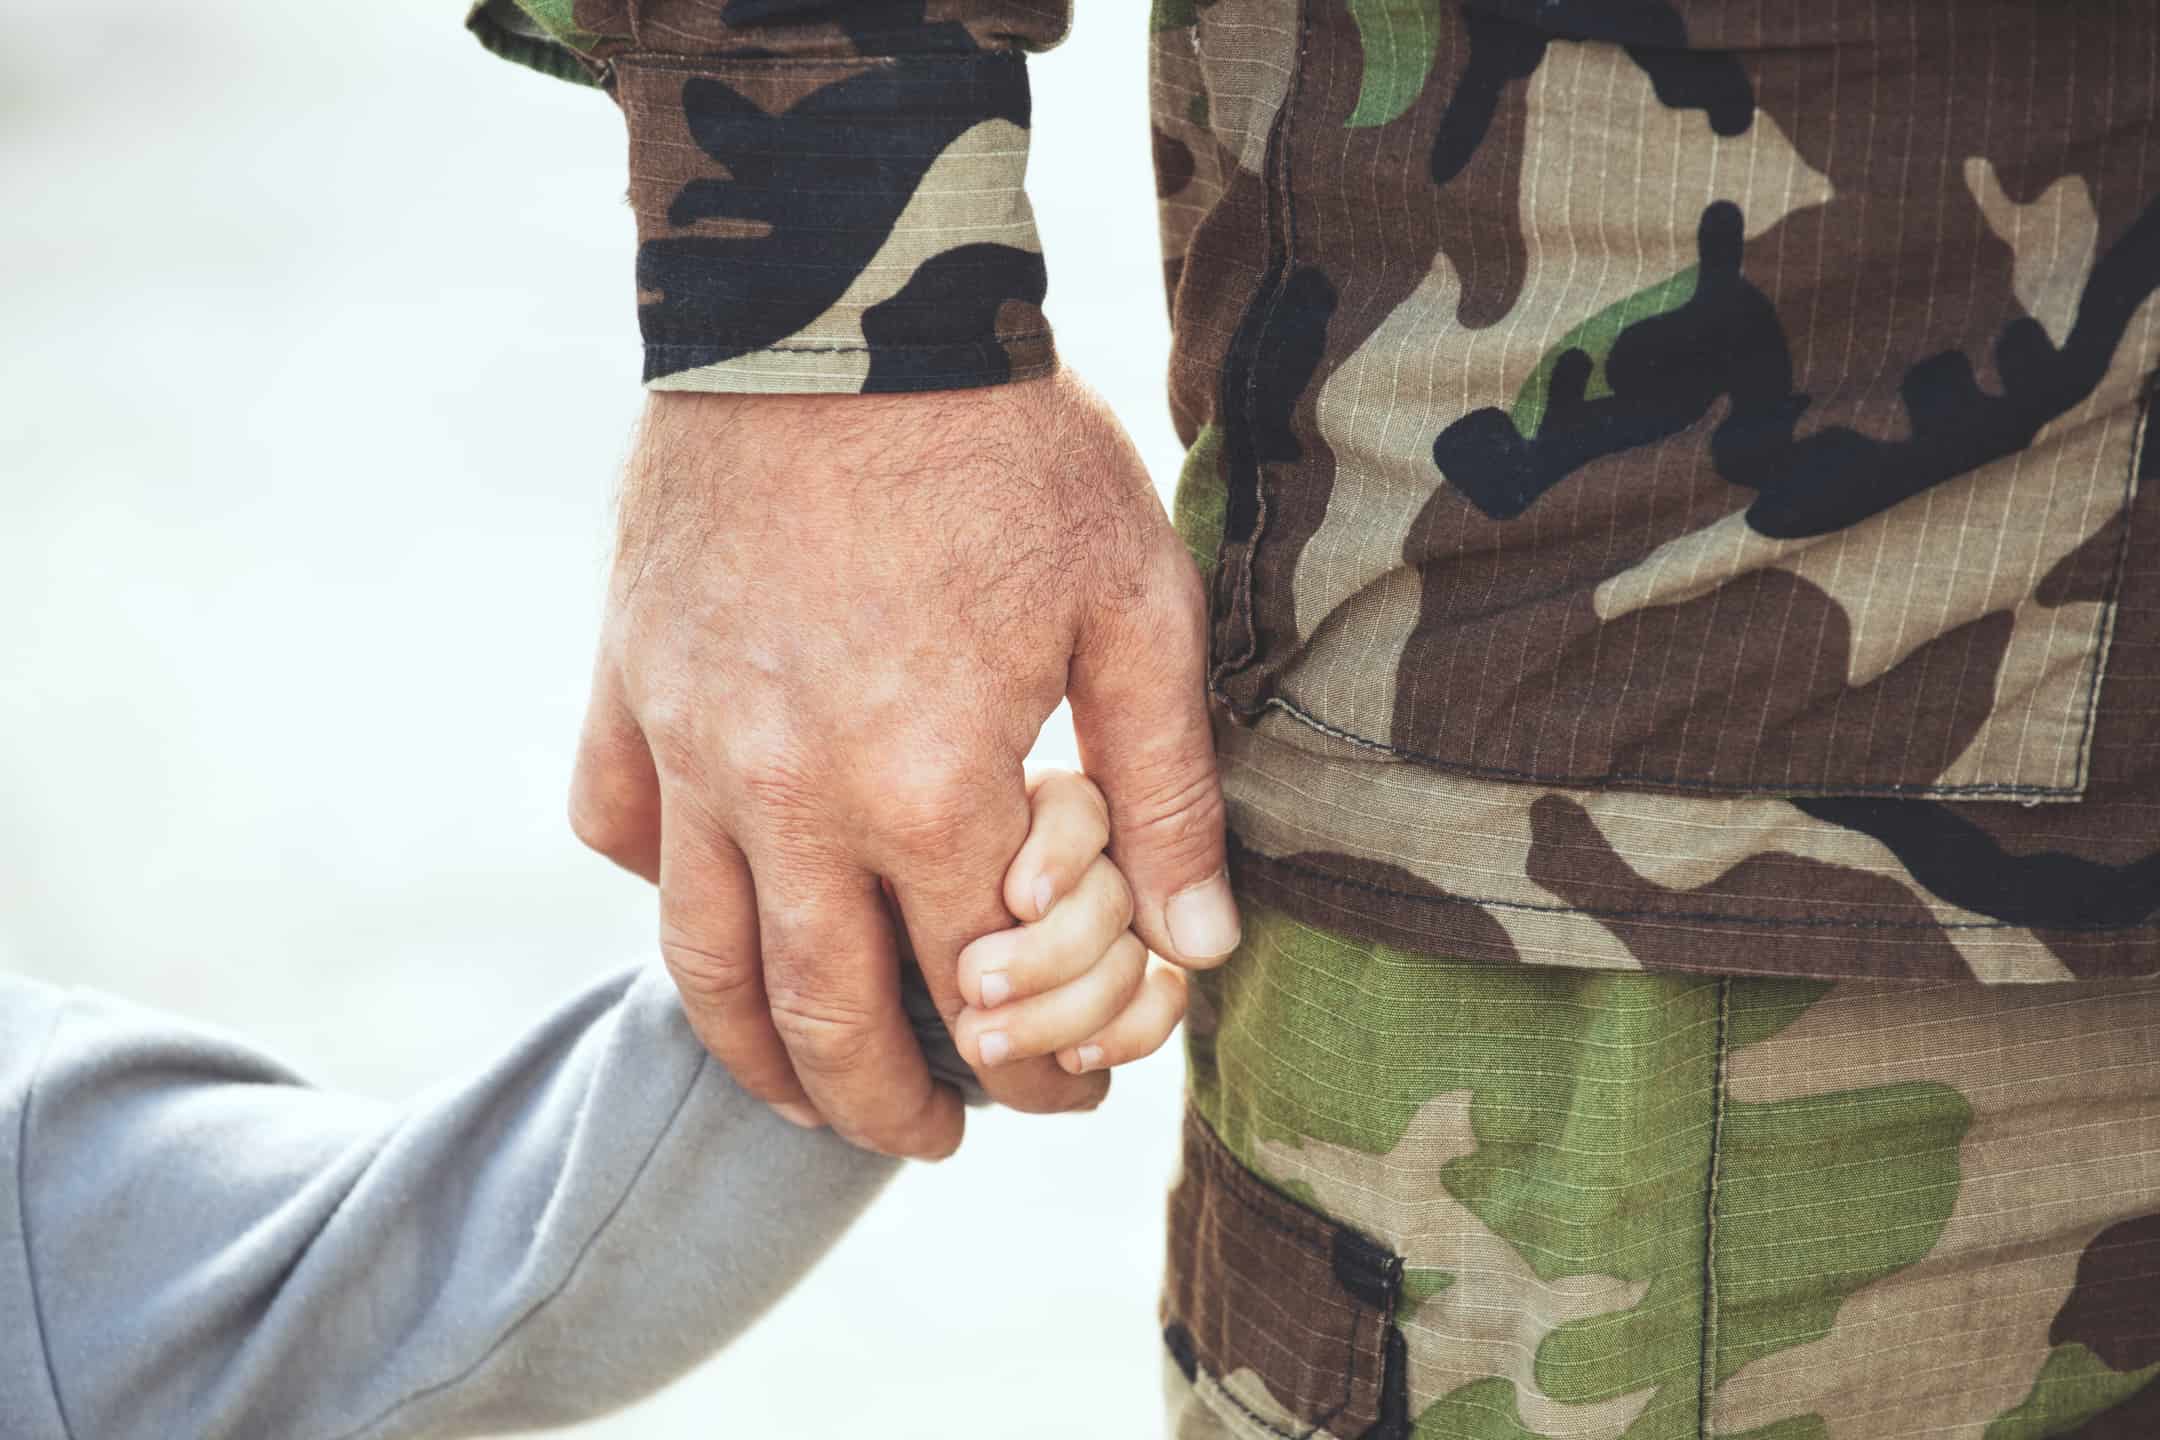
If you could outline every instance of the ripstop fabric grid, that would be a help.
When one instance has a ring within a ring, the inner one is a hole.
[[[1819,982],[1532,970],[1444,960],[1344,938],[1252,905],[1242,952],[1205,980],[1191,1040],[1194,1134],[1173,1215],[1168,1326],[1174,1434],[1197,1437],[1465,1440],[1916,1440],[1920,1436],[2131,1440],[2160,1423],[2160,1085],[2160,983],[2147,980],[2004,988],[1961,982]],[[1341,1387],[1316,1375],[1315,1286],[1252,1248],[1246,1207],[1210,1204],[1225,1156],[1322,1232],[1305,1262],[1357,1239],[1401,1263],[1388,1332],[1341,1363],[1382,1373],[1380,1393],[1349,1430],[1312,1408]],[[1228,1311],[1209,1297],[1247,1296]]]

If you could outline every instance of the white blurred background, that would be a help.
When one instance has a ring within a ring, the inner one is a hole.
[[[584,979],[647,951],[652,897],[573,843],[561,810],[593,641],[616,468],[639,393],[621,123],[607,99],[493,59],[461,30],[463,0],[296,5],[275,0],[15,0],[0,72],[0,743],[0,966],[119,993],[235,1028],[324,1082],[395,1099],[477,1062]],[[639,1408],[577,1433],[590,1437],[1141,1436],[1158,1433],[1155,1297],[1180,1074],[1169,1052],[1124,1074],[1105,1109],[1081,1120],[979,1115],[958,1159],[905,1173],[859,1229],[745,1342]],[[1075,38],[1037,63],[1033,182],[1063,355],[1109,395],[1166,487],[1179,457],[1160,395],[1167,340],[1147,162],[1144,6],[1083,1]],[[1041,758],[1071,762],[1061,715]]]

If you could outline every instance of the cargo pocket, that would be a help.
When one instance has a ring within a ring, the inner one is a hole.
[[[1402,1280],[1402,1259],[1372,1240],[1288,1198],[1247,1171],[1199,1116],[1187,1112],[1182,1173],[1171,1199],[1168,1281],[1163,1303],[1164,1337],[1170,1356],[1196,1393],[1232,1434],[1258,1440],[1289,1436],[1301,1440],[1407,1434],[1405,1378],[1400,1340],[1390,1326]]]

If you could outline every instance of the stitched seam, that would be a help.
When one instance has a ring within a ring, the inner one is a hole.
[[[28,1169],[30,1118],[37,1091],[37,1081],[70,1001],[64,998],[57,1007],[38,1046],[38,1056],[31,1069],[29,1085],[24,1095],[18,1124],[15,1202],[23,1254],[25,1282],[48,1384],[63,1437],[69,1440],[76,1434],[70,1422],[53,1361],[50,1338],[43,1316],[30,1230],[31,1223],[26,1193],[26,1173]]]
[[[1717,1209],[1719,1194],[1722,1131],[1726,1112],[1726,1057],[1730,1007],[1730,977],[1721,977],[1717,982],[1717,1005],[1713,1044],[1713,1067],[1711,1079],[1711,1109],[1704,1209],[1701,1345],[1699,1359],[1697,1440],[1708,1440],[1714,1369],[1717,1353],[1716,1339],[1718,1298],[1715,1281]]]
[[[850,258],[784,258],[729,255],[726,259],[730,269],[742,271],[807,271],[845,275],[851,282],[866,271],[866,265]],[[728,220],[725,216],[702,216],[682,222],[673,221],[657,203],[640,218],[646,230],[640,237],[640,248],[694,240],[712,240],[728,244],[748,236],[702,236],[695,233],[696,227],[709,219]],[[845,294],[830,303],[828,311],[860,314],[872,308],[946,314],[952,307],[941,299],[906,300],[898,293],[886,300],[846,302]],[[887,237],[901,227],[854,226],[822,220],[791,227],[791,234],[875,234]],[[848,190],[834,187],[819,192],[825,196],[887,196],[894,192],[885,188]],[[954,271],[983,272],[997,268],[997,262],[973,261],[951,266]],[[774,304],[764,292],[778,287],[762,287],[755,300],[742,302],[741,309]],[[982,242],[1036,257],[1040,252],[998,242]],[[1001,230],[1033,229],[1031,223],[994,226]],[[1024,187],[1017,183],[1007,187],[1006,194],[1021,194]],[[940,253],[949,257],[961,247],[951,247]],[[930,228],[926,223],[908,229]],[[690,235],[664,232],[691,231]]]
[[[1347,1409],[1357,1387],[1361,1356],[1368,1342],[1363,1338],[1370,1316],[1361,1302],[1358,1309],[1354,1314],[1348,1335],[1349,1357],[1345,1369],[1342,1392],[1336,1403],[1323,1413],[1316,1416],[1307,1434],[1312,1435],[1329,1428],[1337,1417]]]
[[[1635,772],[1607,772],[1600,774],[1562,774],[1475,763],[1399,747],[1337,727],[1312,715],[1278,694],[1269,696],[1256,707],[1240,705],[1211,682],[1211,698],[1234,711],[1249,713],[1256,709],[1276,708],[1308,727],[1355,746],[1451,773],[1580,788],[1617,784],[1642,784],[1682,790],[1753,795],[1764,794],[1764,782],[1710,781]],[[2078,798],[2084,786],[2053,786],[2000,782],[1945,785],[1905,782],[1847,784],[1780,782],[1776,792],[1841,796],[1879,795],[1913,798],[1954,795],[2011,795]]]
[[[1056,368],[1052,358],[996,370],[934,370],[908,378],[908,382],[888,394],[937,388],[956,382],[997,382],[1027,380],[1051,373]],[[691,365],[666,369],[642,382],[648,386],[657,386],[678,376],[700,373],[712,366]],[[770,377],[780,379],[816,379],[825,377],[800,375],[796,372],[780,371]],[[739,373],[763,376],[769,372],[747,369]],[[757,352],[749,352],[737,359],[753,358]]]
[[[1393,899],[1438,907],[1453,905],[1497,908],[1536,914],[1581,915],[1600,919],[1701,921],[1763,927],[1810,929],[1887,930],[1925,932],[1940,931],[2030,930],[2045,934],[2084,933],[2131,936],[2154,930],[2160,921],[2148,920],[2126,925],[2100,924],[2058,924],[2030,926],[2007,921],[1897,921],[1815,916],[1782,916],[1745,912],[1581,906],[1539,903],[1478,896],[1421,894],[1358,878],[1339,875],[1294,858],[1263,855],[1232,835],[1228,840],[1234,853],[1260,866],[1279,867],[1332,884],[1370,892]]]
[[[1056,357],[1000,369],[930,369],[910,378],[887,393],[908,393],[941,389],[958,383],[995,382],[999,385],[1008,380],[1036,380],[1056,370]],[[692,376],[710,369],[712,365],[677,365],[644,379],[644,384],[668,389],[663,382],[682,376]],[[760,376],[777,380],[825,380],[825,376],[806,376],[800,371],[766,371],[762,369],[742,369],[743,376]],[[742,362],[759,354],[753,350],[737,357]],[[851,389],[848,394],[878,392]],[[714,365],[724,365],[724,361],[715,361]],[[776,395],[789,391],[770,391]]]
[[[828,345],[794,345],[779,343],[759,346],[743,353],[751,354],[777,351],[791,353],[887,353],[897,351],[921,351],[928,352],[973,350],[990,341],[1009,342],[1049,339],[1052,332],[1044,330],[1005,334],[995,334],[962,341],[875,345],[847,343]],[[649,351],[701,351],[716,348],[733,348],[731,342],[721,340],[710,342],[650,342],[643,347]]]
[[[2160,386],[2160,368],[2156,368],[2147,378],[2140,400],[2124,485],[2122,534],[2119,538],[2107,594],[2090,643],[2092,658],[2088,673],[2085,712],[2078,742],[2076,786],[2082,792],[2089,776],[2100,691],[2121,600],[2121,592],[2128,565],[2134,506],[2145,446],[2150,443],[2151,410],[2155,388]]]
[[[927,64],[961,68],[977,65],[1010,65],[1025,71],[1025,56],[1009,52],[924,52],[901,55],[867,56],[851,58],[815,57],[781,58],[689,58],[657,52],[634,52],[616,57],[613,62],[617,67],[662,72],[718,75],[747,72],[785,74],[827,72],[849,76],[880,68],[895,69],[905,65]]]
[[[490,1344],[487,1350],[457,1374],[409,1393],[358,1426],[340,1433],[334,1440],[356,1440],[418,1402],[462,1384],[487,1365],[528,1323],[565,1292],[578,1276],[593,1247],[606,1232],[637,1189],[653,1159],[677,1123],[692,1094],[714,1062],[709,1055],[704,1055],[639,1164],[600,1222],[592,1229],[558,1282],[535,1301]]]
[[[1368,1319],[1367,1306],[1353,1298],[1356,1308],[1353,1313],[1347,1339],[1349,1354],[1345,1367],[1341,1394],[1333,1406],[1315,1417],[1314,1422],[1305,1433],[1310,1436],[1328,1428],[1337,1416],[1346,1410],[1356,1389],[1360,1358],[1364,1343],[1360,1337]]]
[[[1255,335],[1245,389],[1243,422],[1248,439],[1256,427],[1260,343],[1270,330],[1295,269],[1295,234],[1291,153],[1287,132],[1301,89],[1310,36],[1310,8],[1300,0],[1298,45],[1284,99],[1271,127],[1265,161],[1280,180],[1270,191],[1281,215],[1282,266],[1264,316]],[[1258,647],[1256,618],[1253,613],[1253,571],[1269,518],[1264,461],[1253,455],[1254,522],[1252,531],[1243,543],[1233,587],[1232,616],[1243,614],[1242,648],[1212,669],[1209,684],[1212,692],[1220,675],[1244,672],[1254,661]],[[1217,567],[1228,541],[1218,546]]]

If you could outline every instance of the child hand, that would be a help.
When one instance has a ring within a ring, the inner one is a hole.
[[[1154,1052],[1175,1029],[1186,1010],[1186,981],[1178,967],[1154,961],[1130,927],[1134,903],[1124,876],[1104,853],[1109,838],[1107,805],[1094,783],[1072,772],[1049,772],[1030,779],[1031,830],[1004,878],[1005,905],[1023,924],[974,940],[959,956],[958,984],[969,1005],[951,1025],[961,1056],[979,1070],[1053,1052],[1064,1070],[1076,1074],[1130,1062]]]

